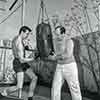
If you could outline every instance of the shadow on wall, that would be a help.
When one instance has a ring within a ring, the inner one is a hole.
[[[80,62],[81,62],[80,59],[79,55],[80,49],[80,41],[76,38],[72,38],[72,39],[74,42],[74,56],[77,63],[78,71],[79,79],[80,83],[80,87],[83,88],[84,88],[84,82],[83,73],[83,69]]]

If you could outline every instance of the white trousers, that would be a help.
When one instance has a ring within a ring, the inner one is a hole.
[[[72,100],[82,100],[81,92],[80,89],[78,75],[78,71],[76,62],[73,62],[68,64],[64,64],[60,65],[62,64],[57,64],[57,67],[55,73],[52,87],[51,94],[51,100],[61,100],[61,88],[64,82],[64,80],[66,80],[68,84],[72,98]]]

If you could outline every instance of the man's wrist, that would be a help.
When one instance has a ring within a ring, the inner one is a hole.
[[[63,60],[63,56],[61,55],[56,55],[56,59],[59,60]]]

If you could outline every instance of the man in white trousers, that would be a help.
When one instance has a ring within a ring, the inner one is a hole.
[[[51,100],[61,100],[61,88],[63,84],[64,80],[66,80],[68,84],[72,98],[72,100],[82,100],[82,98],[80,88],[78,76],[78,70],[76,62],[73,54],[74,44],[72,39],[67,36],[68,35],[64,33],[66,33],[66,29],[62,26],[57,26],[55,29],[55,38],[54,42],[55,56],[54,54],[53,59],[57,60],[57,65],[56,70],[54,76],[52,88],[51,93]]]

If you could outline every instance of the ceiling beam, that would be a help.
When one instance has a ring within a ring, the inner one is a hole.
[[[10,10],[12,10],[13,6],[14,7],[18,0],[15,0],[9,9]]]

